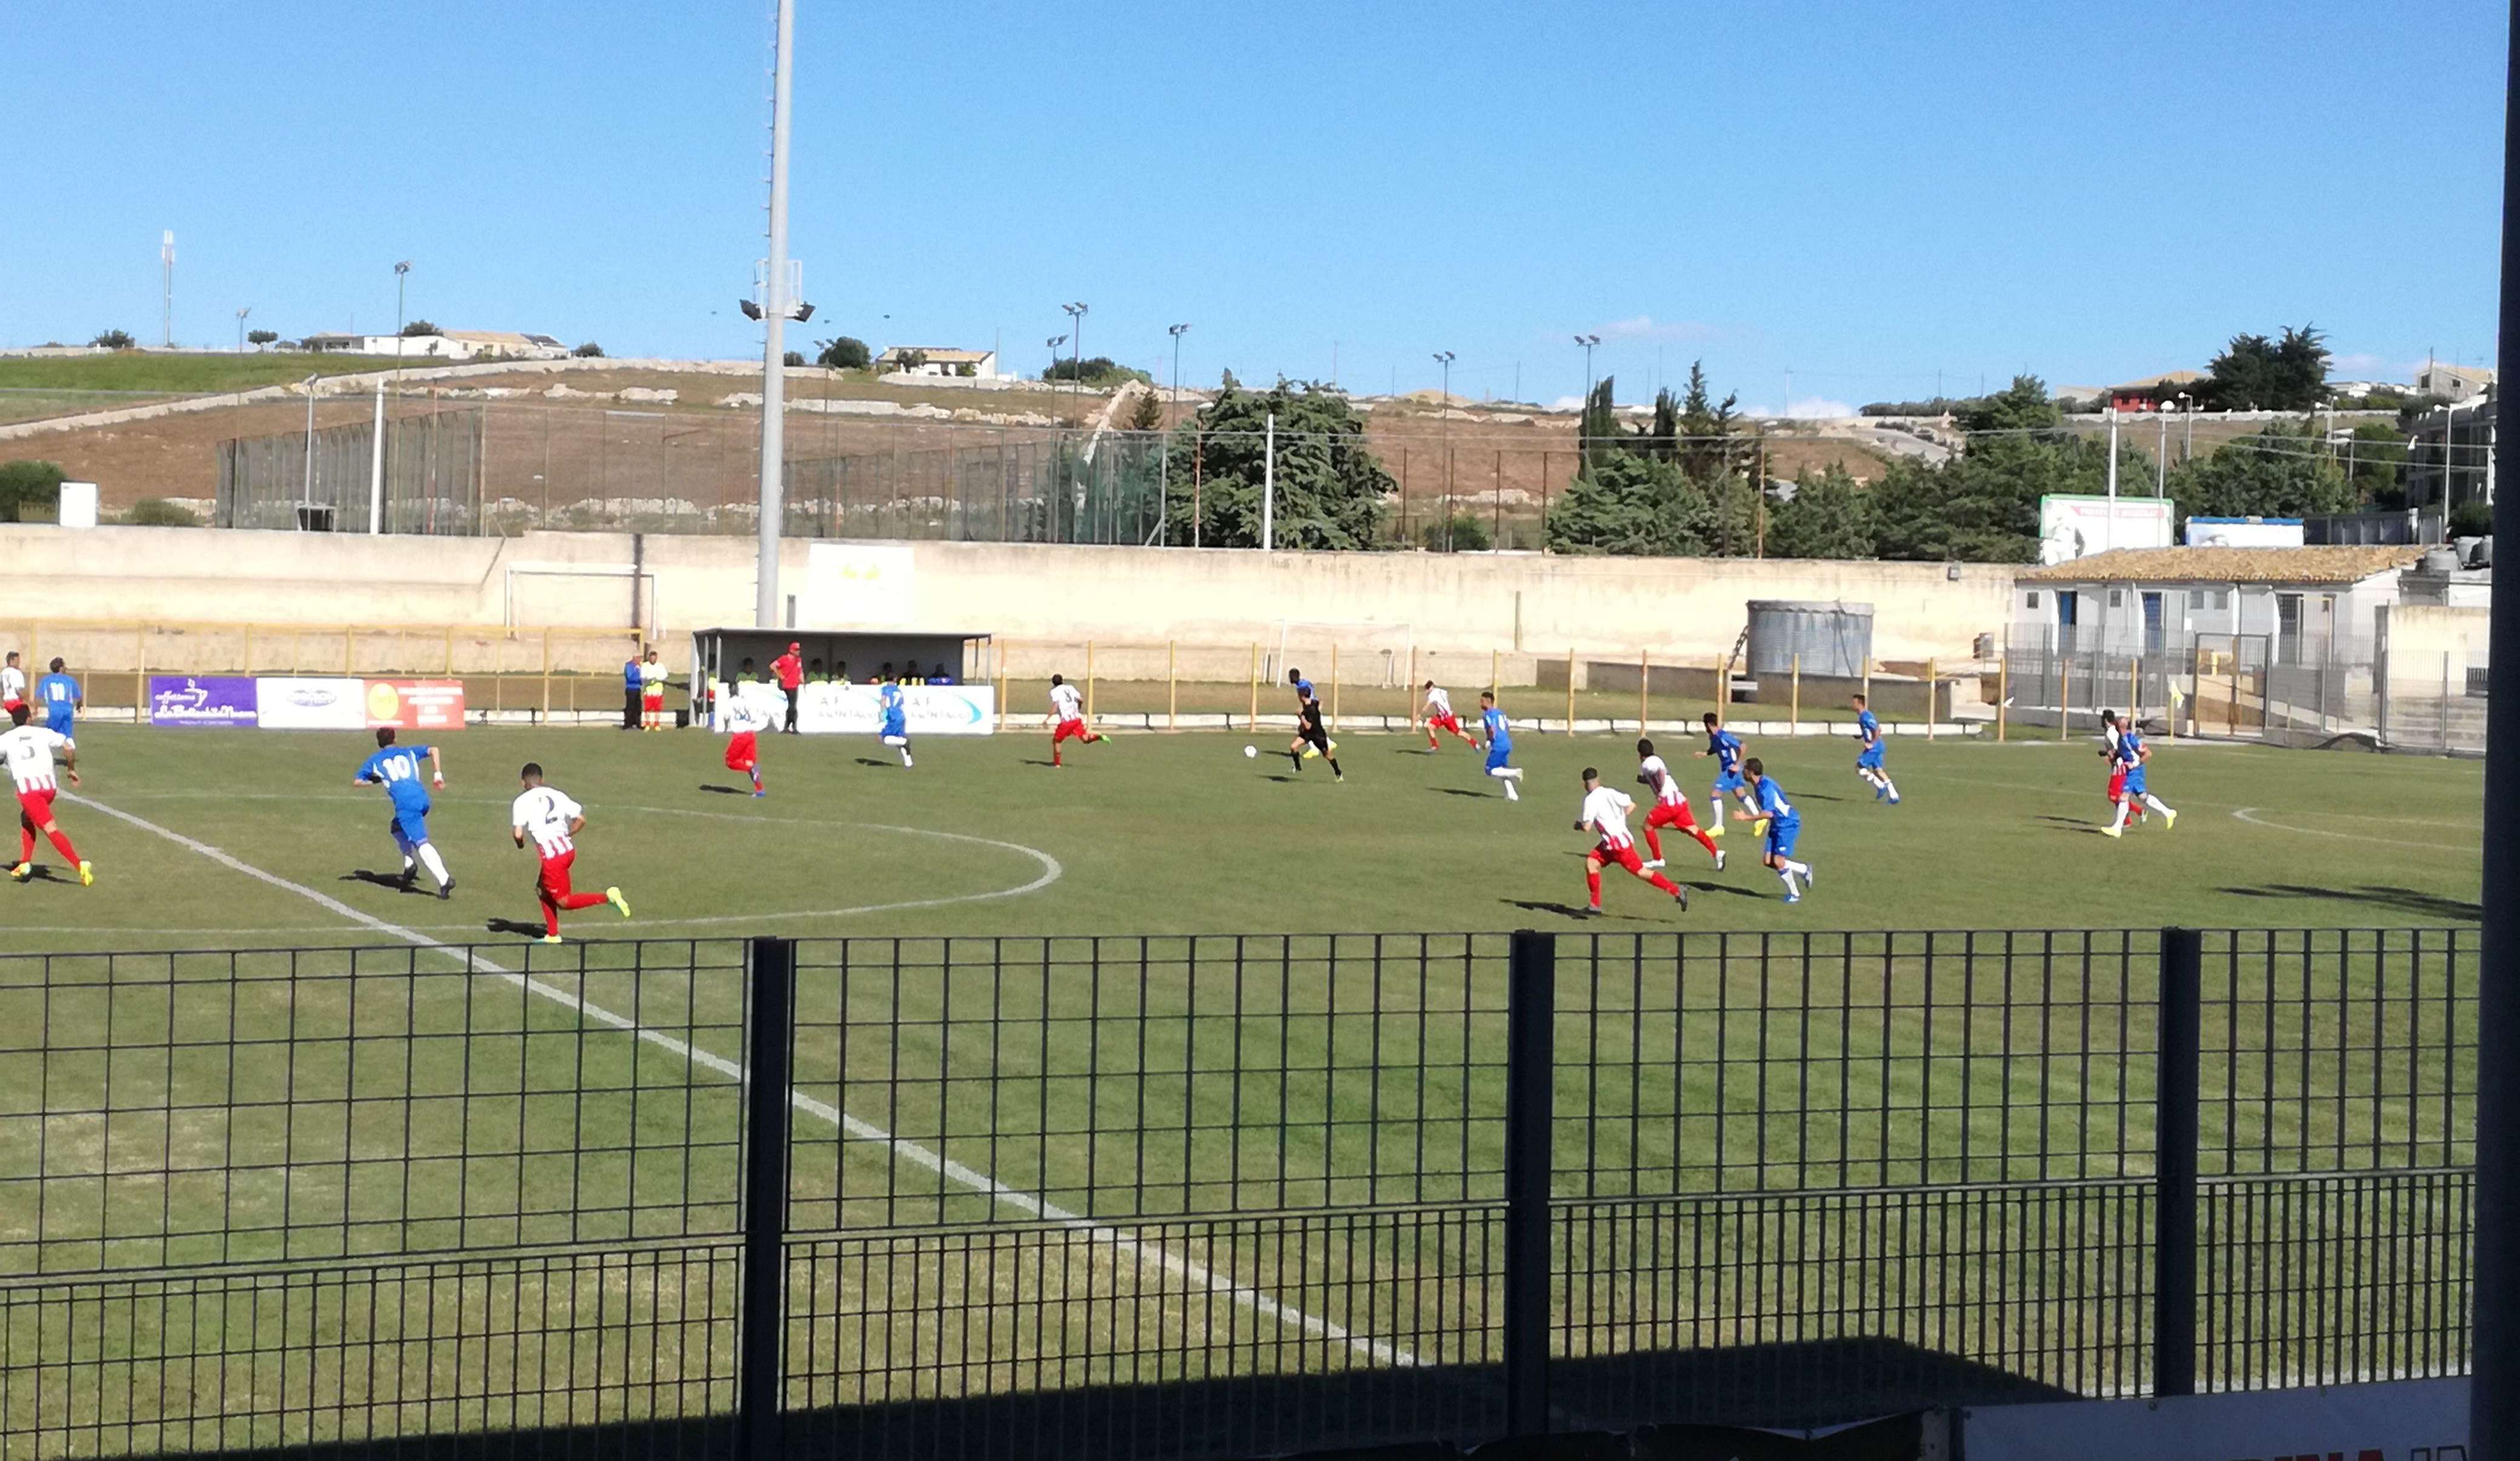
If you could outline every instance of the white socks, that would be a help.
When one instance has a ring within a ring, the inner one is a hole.
[[[2153,811],[2160,813],[2166,816],[2174,815],[2173,810],[2153,795],[2146,793],[2143,798],[2144,805]]]
[[[1799,895],[1800,889],[1797,882],[1797,868],[1799,864],[1788,863],[1779,870],[1779,874],[1789,895]]]
[[[431,843],[422,843],[417,846],[416,850],[419,861],[428,870],[438,885],[442,887],[452,880],[440,855]]]

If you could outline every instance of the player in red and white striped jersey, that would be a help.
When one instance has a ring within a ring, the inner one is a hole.
[[[631,911],[619,887],[608,887],[602,894],[578,893],[571,890],[571,871],[576,854],[574,838],[585,826],[584,808],[564,793],[544,783],[540,764],[528,762],[519,773],[524,790],[512,804],[512,834],[518,847],[523,848],[530,839],[541,861],[536,889],[546,923],[545,943],[561,943],[559,913],[612,903],[626,919]]]
[[[1599,841],[1588,855],[1585,863],[1589,896],[1588,914],[1601,912],[1601,869],[1606,865],[1618,865],[1669,895],[1686,910],[1688,902],[1687,890],[1644,866],[1627,827],[1626,815],[1636,805],[1625,793],[1600,785],[1598,769],[1587,767],[1583,774],[1585,799],[1575,828],[1598,834]]]
[[[33,875],[36,833],[43,833],[67,862],[73,865],[83,886],[94,884],[93,864],[80,859],[69,839],[59,828],[51,809],[58,790],[55,775],[55,751],[61,752],[63,766],[72,786],[79,784],[74,740],[48,729],[29,725],[30,709],[22,701],[9,708],[10,730],[0,733],[0,760],[5,760],[21,807],[22,852],[10,875],[22,883]]]
[[[1063,742],[1071,738],[1090,745],[1106,737],[1090,731],[1086,721],[1082,696],[1075,686],[1066,683],[1061,675],[1053,674],[1050,693],[1053,709],[1053,768],[1063,766],[1060,748]]]
[[[1636,743],[1641,759],[1639,780],[1652,790],[1656,800],[1648,815],[1642,831],[1650,857],[1644,866],[1658,869],[1665,864],[1658,829],[1670,825],[1696,839],[1712,856],[1717,872],[1724,868],[1725,855],[1710,835],[1695,823],[1689,800],[1650,739],[1642,738]]]

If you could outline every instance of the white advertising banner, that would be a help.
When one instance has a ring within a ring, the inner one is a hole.
[[[816,627],[908,626],[916,620],[915,559],[911,548],[816,543],[809,547],[807,579],[803,599],[803,619]]]
[[[910,735],[991,735],[997,727],[994,688],[987,686],[913,686],[904,687],[906,723]],[[810,683],[800,686],[797,727],[802,733],[878,734],[881,722],[878,686]],[[730,692],[764,706],[774,727],[784,725],[786,697],[775,686],[748,682]]]
[[[2113,550],[2153,549],[2172,547],[2175,504],[2166,499],[2059,494],[2043,496],[2040,502],[2041,564],[2049,565]]]
[[[2343,1458],[2347,1461],[2466,1461],[2468,1379],[2449,1378],[2166,1398],[2053,1402],[1982,1406],[1966,1411],[1962,1445],[1970,1461],[2271,1461],[2274,1458]]]
[[[364,679],[327,678],[257,677],[256,686],[260,728],[267,729],[299,730],[363,730],[370,725],[367,709],[367,683]]]

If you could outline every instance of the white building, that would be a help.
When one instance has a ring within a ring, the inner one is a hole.
[[[1000,376],[997,352],[939,347],[893,346],[886,349],[876,359],[875,366],[878,374],[900,374],[934,376],[957,376],[990,379]]]
[[[2120,551],[2024,571],[2014,581],[2013,642],[2021,647],[2048,643],[2060,653],[2183,659],[2201,640],[2262,663],[2283,666],[2336,659],[2367,659],[2377,636],[2377,611],[2402,599],[2401,578],[2424,556],[2421,547],[2354,547],[2286,548],[2190,547]],[[2264,642],[2262,655],[2228,643],[2235,638]]]
[[[2418,394],[2436,395],[2453,403],[2464,402],[2483,396],[2489,386],[2495,384],[2495,373],[2491,368],[2452,365],[2433,361],[2415,376],[2414,388]]]
[[[339,353],[394,357],[414,361],[436,363],[506,359],[538,360],[565,358],[570,351],[564,343],[547,334],[501,332],[451,331],[429,335],[321,333],[308,335],[299,343],[303,350],[318,353]]]

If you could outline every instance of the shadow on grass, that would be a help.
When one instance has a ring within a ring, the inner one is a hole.
[[[78,886],[73,870],[66,868],[58,869],[51,864],[37,863],[32,866],[26,878],[18,880],[26,883],[39,883]]]
[[[546,929],[541,923],[503,917],[491,917],[484,922],[485,931],[495,934],[505,934],[540,939],[545,935]]]
[[[2062,830],[2099,836],[2103,830],[2098,824],[2087,819],[2051,815],[2040,815],[2035,820],[2051,824]]]
[[[2403,887],[2370,884],[2352,889],[2287,884],[2271,884],[2255,887],[2225,887],[2218,891],[2243,898],[2338,901],[2389,908],[2425,916],[2464,920],[2480,919],[2483,911],[2480,904]]]
[[[1504,800],[1497,794],[1477,789],[1451,787],[1428,787],[1430,793],[1486,800],[1489,799]]]
[[[1591,911],[1582,907],[1566,903],[1539,900],[1502,899],[1502,902],[1529,912],[1552,914],[1578,921],[1590,922],[1598,920],[1619,921],[1649,921],[1633,914]]]
[[[1729,883],[1720,883],[1709,880],[1675,880],[1697,892],[1716,893],[1758,901],[1766,901],[1773,896]]]
[[[402,893],[425,897],[433,896],[418,884],[416,874],[389,873],[362,868],[345,874],[338,880],[346,882],[356,881]],[[49,871],[39,866],[36,875],[41,876]]]
[[[701,792],[714,794],[745,796],[749,794],[749,788],[712,783],[700,783],[698,788]]]
[[[861,756],[854,759],[857,766],[878,769],[892,769],[897,763],[872,757]]]

